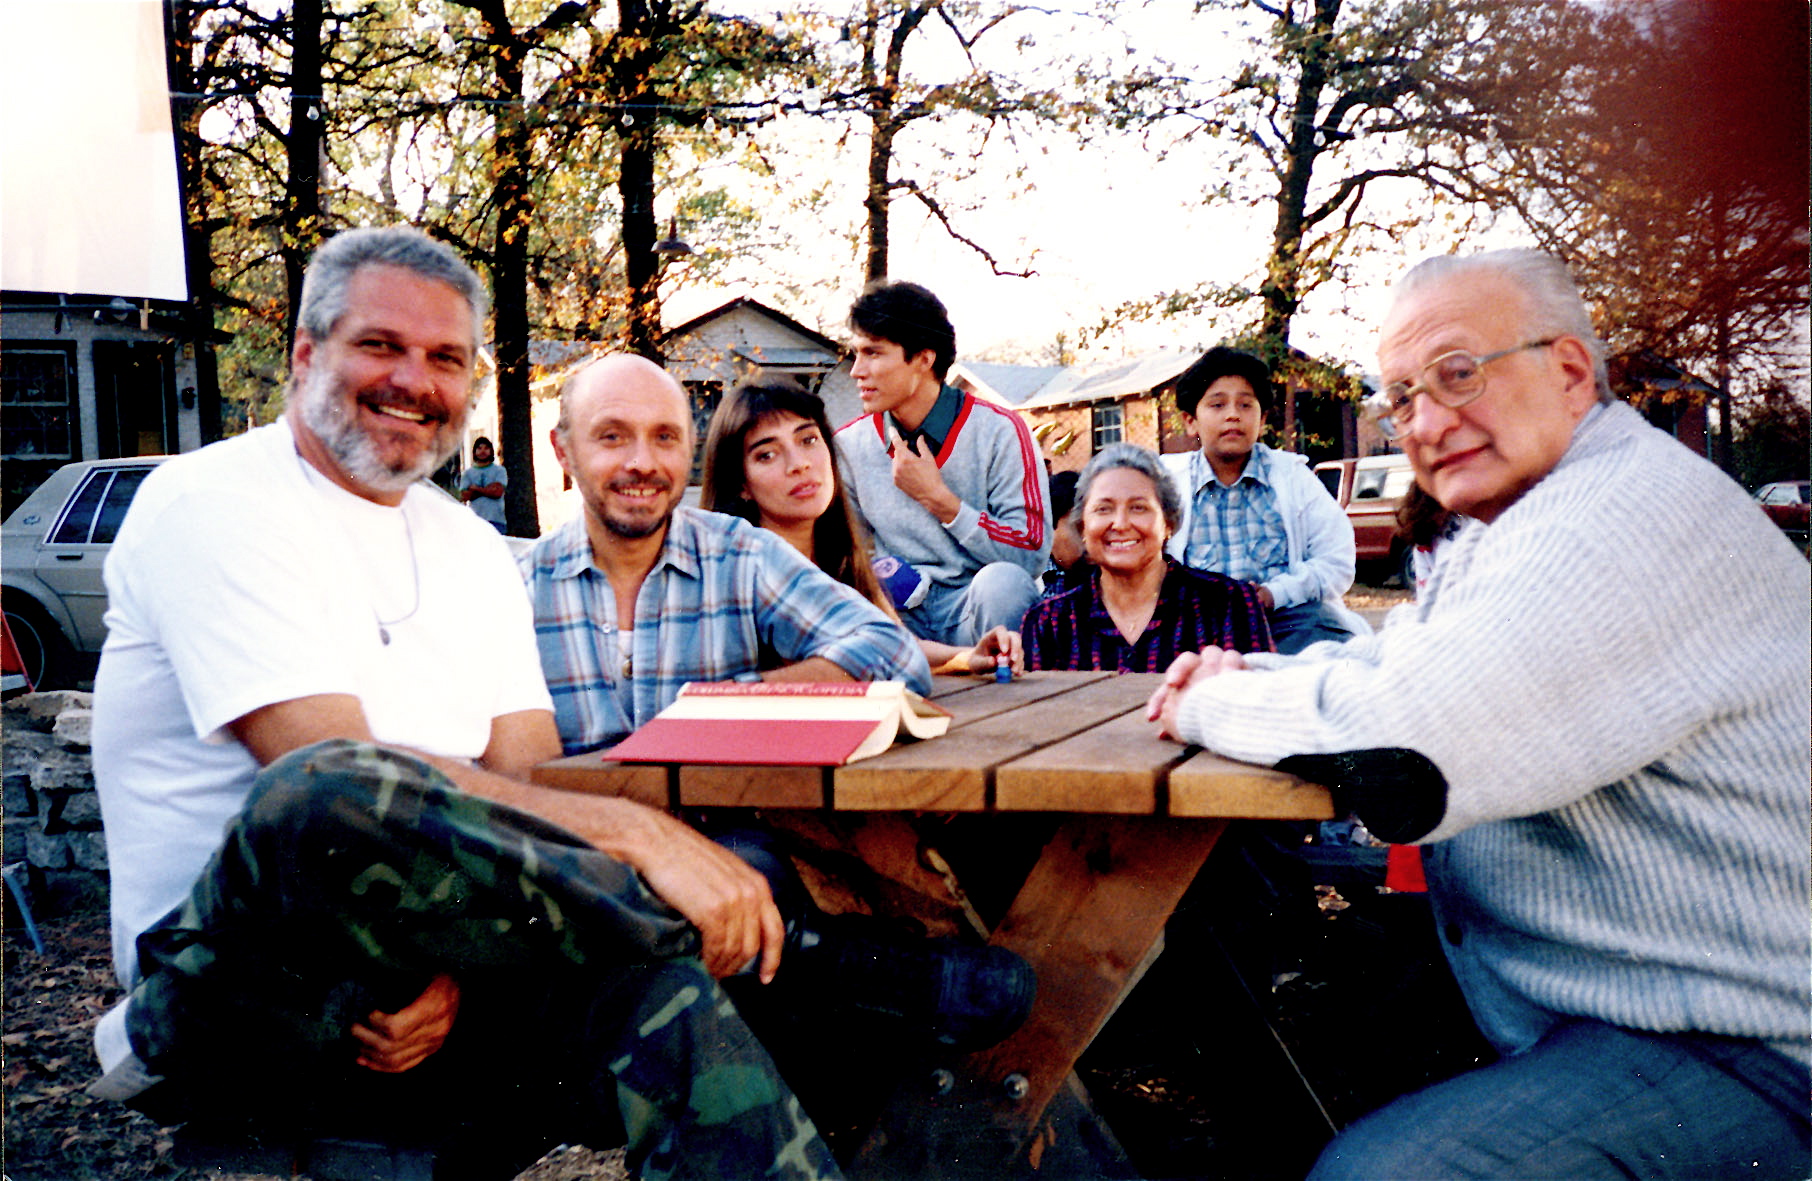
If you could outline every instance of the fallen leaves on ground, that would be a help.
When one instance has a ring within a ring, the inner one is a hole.
[[[45,921],[39,926],[47,951],[39,956],[19,931],[7,930],[1,950],[5,984],[0,1037],[0,1084],[3,1088],[5,1181],[204,1181],[279,1181],[267,1174],[220,1174],[184,1168],[175,1164],[173,1131],[120,1104],[91,1098],[84,1090],[99,1073],[92,1046],[93,1023],[122,995],[113,974],[107,914],[88,912]],[[621,1152],[596,1153],[584,1148],[561,1148],[522,1174],[518,1181],[625,1181]]]
[[[168,1135],[151,1120],[120,1105],[90,1098],[84,1090],[99,1071],[92,1050],[92,1024],[120,996],[113,974],[106,914],[88,913],[45,922],[40,929],[48,950],[40,956],[17,931],[7,931],[4,944],[5,991],[0,1052],[4,1057],[6,1174],[9,1181],[161,1181],[185,1176],[171,1161]]]

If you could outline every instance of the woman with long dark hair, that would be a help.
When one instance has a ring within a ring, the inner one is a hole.
[[[877,574],[865,532],[846,495],[834,450],[834,434],[821,399],[789,377],[756,375],[729,390],[714,414],[706,436],[701,508],[731,514],[781,535],[823,570],[858,591],[897,620],[898,616]],[[1016,672],[1024,667],[1018,634],[998,627],[969,649],[919,639],[933,670],[948,672],[983,672],[993,670],[998,655],[1005,655]]]

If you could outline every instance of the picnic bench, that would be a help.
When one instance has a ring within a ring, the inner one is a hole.
[[[1040,813],[1055,819],[1055,830],[988,939],[1025,957],[1038,974],[1037,998],[1025,1025],[997,1046],[911,1069],[904,1075],[851,1163],[854,1176],[987,1176],[1032,1169],[1061,1151],[1060,1132],[1048,1116],[1054,1100],[1080,1092],[1070,1084],[1075,1064],[1160,946],[1165,922],[1231,819],[1329,819],[1335,814],[1328,790],[1279,771],[1248,765],[1160,739],[1143,711],[1160,675],[1035,671],[1007,683],[970,678],[937,678],[932,697],[953,715],[947,735],[897,746],[877,757],[842,767],[621,764],[592,753],[541,764],[532,777],[549,786],[630,797],[658,807],[759,809],[764,822],[811,837],[863,874],[866,905],[880,913],[934,911],[941,890],[953,908],[963,901],[946,865],[925,853],[912,820],[927,814]],[[807,874],[815,893],[834,884]]]

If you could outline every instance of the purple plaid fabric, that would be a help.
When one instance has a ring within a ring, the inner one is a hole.
[[[1244,652],[1274,650],[1265,615],[1252,585],[1181,565],[1166,558],[1167,571],[1153,615],[1136,643],[1129,644],[1117,629],[1101,598],[1099,570],[1094,570],[1067,589],[1041,600],[1027,613],[1022,629],[1027,669],[1161,672],[1181,653],[1212,645]]]

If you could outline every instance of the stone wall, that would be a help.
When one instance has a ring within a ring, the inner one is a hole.
[[[27,887],[34,916],[40,918],[105,904],[107,889],[106,851],[90,756],[91,694],[72,691],[25,694],[5,702],[0,732],[4,748],[4,861],[9,866],[22,861],[28,865]]]

